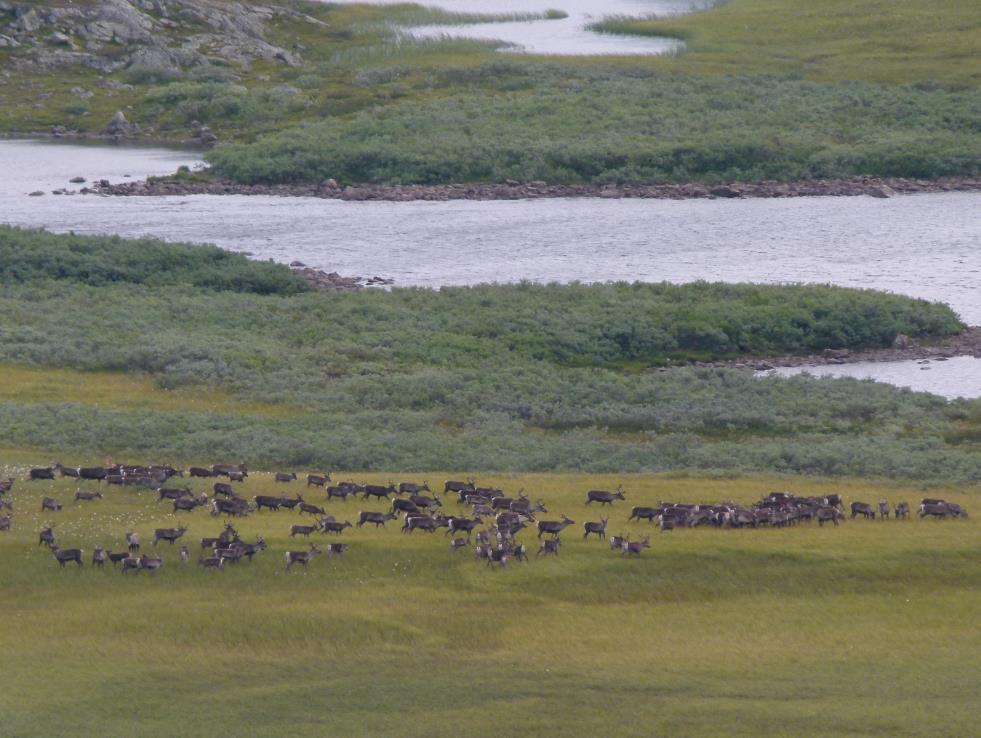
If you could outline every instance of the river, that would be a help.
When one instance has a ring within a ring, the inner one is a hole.
[[[195,165],[194,153],[151,148],[89,146],[0,140],[0,222],[63,232],[105,233],[213,243],[260,258],[303,263],[347,275],[391,277],[400,286],[435,286],[518,281],[746,281],[766,283],[814,282],[886,290],[950,304],[968,324],[981,325],[981,193],[918,194],[879,199],[869,197],[683,201],[579,199],[388,203],[252,196],[192,196],[157,198],[50,195],[53,189],[82,187],[67,182],[74,176],[115,181],[173,172],[179,164]],[[926,372],[914,363],[904,370],[913,387],[922,388],[946,371],[937,366]],[[962,381],[954,376],[940,394],[957,396]],[[47,193],[36,198],[27,195],[36,189]]]

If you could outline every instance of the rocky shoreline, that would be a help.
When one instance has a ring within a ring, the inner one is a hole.
[[[507,200],[586,197],[617,199],[639,198],[658,199],[778,198],[813,196],[867,196],[886,198],[900,194],[981,190],[981,177],[950,177],[931,180],[900,178],[857,177],[846,179],[781,182],[733,183],[718,185],[692,183],[670,184],[551,184],[536,181],[524,183],[513,181],[495,184],[389,185],[340,186],[334,179],[317,184],[248,185],[219,180],[185,181],[174,177],[113,184],[104,180],[80,191],[84,194],[127,196],[245,195],[309,197],[355,201],[392,201]]]
[[[365,287],[382,287],[394,284],[393,279],[376,276],[367,278],[363,277],[353,277],[343,276],[336,272],[329,272],[309,267],[301,262],[292,262],[290,266],[294,273],[302,278],[313,289],[346,292],[357,291]]]
[[[741,359],[713,362],[696,362],[696,366],[713,367],[746,368],[762,371],[783,367],[793,367],[871,362],[881,362],[923,360],[943,360],[959,356],[971,356],[981,359],[981,326],[972,326],[959,334],[943,338],[926,340],[922,343],[903,335],[897,336],[892,346],[888,348],[858,350],[840,349],[828,349],[820,354],[802,355],[790,355],[760,359]]]

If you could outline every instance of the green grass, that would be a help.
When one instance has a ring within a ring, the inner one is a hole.
[[[201,736],[220,731],[250,735],[459,735],[501,735],[501,714],[521,735],[802,735],[961,736],[971,734],[979,716],[973,681],[981,660],[974,619],[979,583],[977,521],[846,522],[841,528],[742,531],[684,530],[653,536],[652,548],[638,560],[626,560],[570,530],[559,557],[490,572],[466,553],[450,554],[442,534],[402,536],[396,529],[345,531],[351,550],[340,560],[315,559],[308,572],[282,573],[287,527],[300,517],[287,512],[256,514],[237,525],[248,540],[262,533],[271,546],[252,563],[218,573],[179,568],[175,549],[164,546],[165,568],[156,576],[124,577],[112,570],[63,570],[35,543],[38,527],[51,520],[66,546],[118,546],[130,526],[148,537],[154,527],[174,525],[174,516],[141,493],[114,488],[102,502],[67,504],[64,512],[40,516],[37,503],[43,494],[69,499],[75,484],[20,481],[14,489],[15,530],[0,535],[0,587],[17,595],[0,599],[0,647],[8,680],[0,698],[6,736],[131,735],[137,721],[142,731]],[[552,515],[567,513],[579,523],[602,513],[583,506],[584,490],[623,483],[629,500],[610,510],[610,532],[646,535],[646,524],[626,526],[629,505],[665,499],[748,502],[775,488],[811,493],[841,491],[847,499],[919,500],[920,491],[905,486],[779,477],[708,479],[657,476],[479,475],[479,481],[544,497]],[[187,517],[190,541],[218,533],[222,523],[199,511]],[[297,489],[254,474],[241,490],[246,494]],[[49,453],[3,457],[20,477],[29,463],[48,463]],[[978,490],[961,488],[938,493],[971,508]],[[365,506],[332,502],[329,511],[343,520]],[[379,482],[404,477],[393,473],[353,476]],[[456,475],[430,472],[431,483]]]

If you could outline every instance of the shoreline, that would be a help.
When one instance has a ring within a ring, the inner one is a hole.
[[[779,182],[773,181],[719,184],[684,183],[676,184],[550,184],[538,181],[524,183],[512,181],[497,184],[371,185],[342,186],[333,180],[315,184],[248,185],[219,180],[192,182],[169,179],[154,179],[111,184],[106,179],[78,191],[82,194],[130,197],[209,195],[229,195],[303,197],[352,201],[387,201],[391,202],[468,200],[473,201],[572,198],[629,199],[715,199],[867,196],[885,198],[903,194],[981,191],[981,177],[946,177],[932,180],[892,177],[855,177],[844,179]]]
[[[695,362],[687,365],[704,367],[746,368],[762,371],[785,367],[820,366],[872,362],[890,362],[920,360],[943,360],[960,356],[971,356],[981,359],[981,326],[970,326],[960,334],[939,339],[925,339],[923,343],[905,336],[898,336],[892,347],[855,350],[843,349],[827,349],[819,354],[784,355],[778,357],[756,358],[744,358],[712,362]]]

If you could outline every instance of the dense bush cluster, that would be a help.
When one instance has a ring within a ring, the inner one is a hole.
[[[0,225],[0,281],[7,284],[63,280],[97,286],[119,283],[143,284],[157,286],[184,284],[202,288],[264,294],[294,294],[306,290],[306,283],[283,265],[249,260],[245,256],[215,247],[165,242],[155,239],[124,240],[116,236],[57,235],[37,230],[24,230]]]
[[[264,136],[254,143],[219,147],[208,155],[217,174],[239,181],[254,183],[335,180],[360,183],[423,183],[488,181],[611,182],[702,181],[828,178],[858,175],[928,177],[977,174],[981,169],[981,133],[975,124],[981,112],[981,94],[977,90],[955,91],[925,87],[890,87],[854,82],[824,84],[774,77],[715,78],[711,79],[573,71],[558,66],[504,66],[495,91],[487,90],[478,69],[467,74],[479,83],[473,90],[437,100],[409,101],[342,118],[333,118]],[[521,90],[505,92],[518,79]]]

